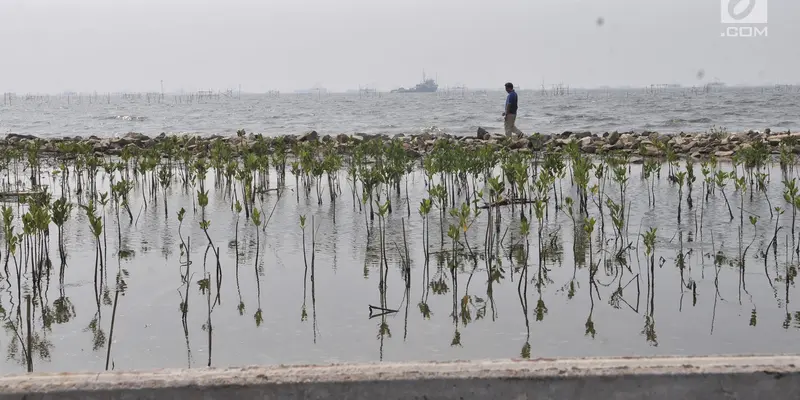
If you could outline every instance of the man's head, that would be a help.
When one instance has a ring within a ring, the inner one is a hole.
[[[511,82],[507,82],[505,85],[505,88],[506,92],[510,92],[514,90],[513,85]]]

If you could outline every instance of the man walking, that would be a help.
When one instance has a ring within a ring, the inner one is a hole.
[[[509,82],[505,84],[505,89],[508,94],[506,99],[505,110],[503,114],[505,131],[506,136],[511,137],[513,133],[521,137],[524,133],[515,126],[516,115],[518,107],[518,98],[517,94],[514,90],[512,83]]]

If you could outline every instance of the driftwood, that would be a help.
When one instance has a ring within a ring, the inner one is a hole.
[[[519,198],[514,199],[504,199],[498,202],[493,203],[489,204],[485,204],[478,207],[481,209],[485,209],[514,204],[531,204],[535,201],[526,199]]]
[[[369,317],[370,319],[376,317],[382,316],[384,315],[396,313],[399,311],[397,310],[396,310],[380,307],[369,305],[369,310],[370,314]],[[377,313],[374,312],[377,311]]]
[[[26,198],[43,195],[46,192],[40,191],[17,191],[15,192],[0,192],[0,202],[18,201],[23,198]]]

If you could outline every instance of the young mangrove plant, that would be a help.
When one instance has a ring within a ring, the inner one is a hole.
[[[793,243],[795,239],[795,228],[796,224],[797,208],[800,207],[800,188],[797,184],[796,178],[792,178],[792,181],[784,180],[784,200],[791,205],[792,209],[792,226],[791,231],[792,237]]]
[[[694,171],[694,164],[691,160],[687,160],[685,165],[686,171],[686,185],[688,188],[687,201],[687,205],[690,211],[693,209],[693,204],[692,189],[693,185],[696,180],[696,177]]]
[[[674,174],[675,178],[678,184],[679,190],[677,213],[677,221],[680,226],[681,223],[681,212],[682,208],[683,190],[686,178],[686,171],[681,171]]]
[[[66,248],[63,237],[63,231],[64,225],[69,218],[72,207],[72,204],[67,202],[66,198],[62,197],[55,201],[52,206],[52,217],[53,223],[57,226],[58,234],[58,246],[61,263],[60,272],[60,280],[63,284],[64,269],[66,265]]]
[[[714,177],[716,186],[719,188],[722,194],[729,212],[730,220],[733,222],[734,218],[731,207],[724,189],[727,183],[725,182],[732,176],[728,173],[724,172],[720,170],[715,173]]]
[[[216,258],[216,277],[218,290],[217,291],[217,297],[215,303],[221,300],[219,291],[219,287],[221,287],[222,277],[222,272],[219,251],[218,247],[214,246],[213,240],[212,240],[208,231],[212,221],[206,218],[206,208],[208,204],[208,191],[197,190],[197,195],[198,203],[201,208],[202,219],[199,224],[205,235],[208,241],[208,244],[206,248],[206,255],[209,249],[213,251]]]
[[[422,230],[424,251],[424,256],[427,264],[429,257],[429,215],[432,208],[432,202],[430,198],[426,198],[421,201],[419,209],[419,214],[422,216],[423,220]]]
[[[102,279],[103,258],[100,237],[103,231],[103,226],[102,219],[96,215],[96,211],[94,203],[91,199],[88,204],[89,205],[83,206],[89,220],[90,230],[95,239],[96,244],[94,281],[96,300],[99,308],[100,300],[100,296],[102,281],[98,281],[98,274],[100,274],[100,279]]]

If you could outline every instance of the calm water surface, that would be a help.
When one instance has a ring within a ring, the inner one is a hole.
[[[416,210],[427,193],[422,172],[409,175],[410,217],[405,194],[390,197],[395,211],[386,217],[385,238],[388,268],[384,308],[398,311],[371,318],[370,306],[381,306],[379,218],[371,222],[353,201],[345,175],[340,176],[342,195],[333,206],[323,182],[323,204],[318,206],[315,192],[297,197],[294,177],[288,174],[284,193],[268,192],[256,204],[263,212],[267,227],[256,236],[256,227],[241,214],[238,225],[238,269],[236,251],[236,213],[231,210],[231,195],[210,176],[204,184],[209,191],[209,235],[220,253],[221,285],[217,288],[216,260],[201,229],[194,187],[186,191],[177,180],[167,191],[166,217],[161,189],[155,200],[138,184],[130,196],[133,224],[123,210],[120,216],[122,244],[118,243],[116,215],[111,203],[106,207],[105,280],[98,305],[94,282],[96,247],[85,212],[76,206],[64,230],[68,258],[63,287],[59,284],[57,230],[51,223],[49,252],[54,270],[43,281],[43,295],[28,304],[24,297],[32,292],[33,276],[23,270],[19,295],[13,257],[8,278],[0,280],[0,305],[6,329],[0,344],[7,356],[0,366],[2,373],[24,372],[28,365],[19,343],[33,343],[31,362],[33,371],[104,370],[109,355],[109,368],[120,370],[165,367],[189,367],[257,364],[474,359],[520,357],[780,353],[794,351],[800,327],[800,310],[793,305],[797,259],[785,250],[791,246],[791,207],[784,202],[780,170],[772,169],[768,193],[773,205],[790,210],[780,218],[777,252],[767,248],[776,225],[762,193],[745,196],[743,242],[747,249],[742,283],[739,266],[739,196],[730,184],[725,190],[736,217],[732,222],[720,191],[702,202],[702,175],[693,186],[694,209],[688,209],[684,192],[682,222],[677,224],[678,187],[666,181],[666,165],[655,187],[657,205],[650,207],[640,165],[632,165],[627,197],[630,202],[629,235],[631,249],[623,256],[625,267],[614,261],[615,243],[607,206],[604,210],[605,236],[600,236],[601,220],[597,206],[590,203],[589,214],[598,220],[590,251],[584,239],[576,262],[572,220],[550,204],[543,231],[543,262],[539,264],[538,224],[532,216],[527,283],[520,284],[525,243],[520,234],[520,208],[503,207],[496,251],[503,273],[498,282],[488,285],[484,244],[487,210],[470,226],[466,236],[477,257],[459,251],[456,285],[448,268],[454,249],[446,227],[442,244],[437,208],[429,215],[430,260],[425,264],[423,220]],[[653,270],[649,270],[640,234],[657,227]],[[404,254],[403,223],[411,261],[410,286],[407,291],[402,267]],[[183,281],[187,265],[180,246],[182,239],[190,242],[188,283]],[[588,268],[589,255],[600,266],[592,285]],[[577,198],[567,177],[559,183],[565,195]],[[305,267],[300,215],[306,215]],[[316,227],[312,285],[312,220]],[[619,193],[609,181],[606,195],[618,199]],[[179,235],[178,209],[187,210]],[[99,174],[100,192],[108,185],[108,177]],[[10,202],[16,216],[27,210]],[[755,229],[747,219],[751,214],[759,217]],[[61,182],[49,176],[50,187],[59,188]],[[124,284],[114,284],[119,271]],[[210,277],[210,289],[201,281]],[[678,257],[685,254],[682,270]]]
[[[357,94],[301,95],[292,94],[270,95],[245,94],[231,98],[198,98],[187,95],[165,95],[163,99],[100,94],[83,94],[71,96],[19,97],[0,105],[0,134],[12,133],[35,134],[45,137],[81,135],[112,136],[134,131],[154,136],[162,133],[234,134],[238,129],[267,135],[294,134],[314,129],[323,135],[358,132],[391,134],[427,131],[461,134],[474,134],[478,125],[494,132],[502,131],[502,112],[505,94],[501,91],[429,94],[383,94],[361,97]],[[516,124],[525,132],[558,133],[567,130],[601,132],[612,131],[705,132],[714,125],[726,127],[730,131],[762,130],[768,128],[779,131],[800,129],[800,88],[782,86],[762,88],[722,88],[708,92],[690,88],[649,91],[642,89],[574,90],[568,95],[556,96],[536,90],[520,91],[520,109]]]

